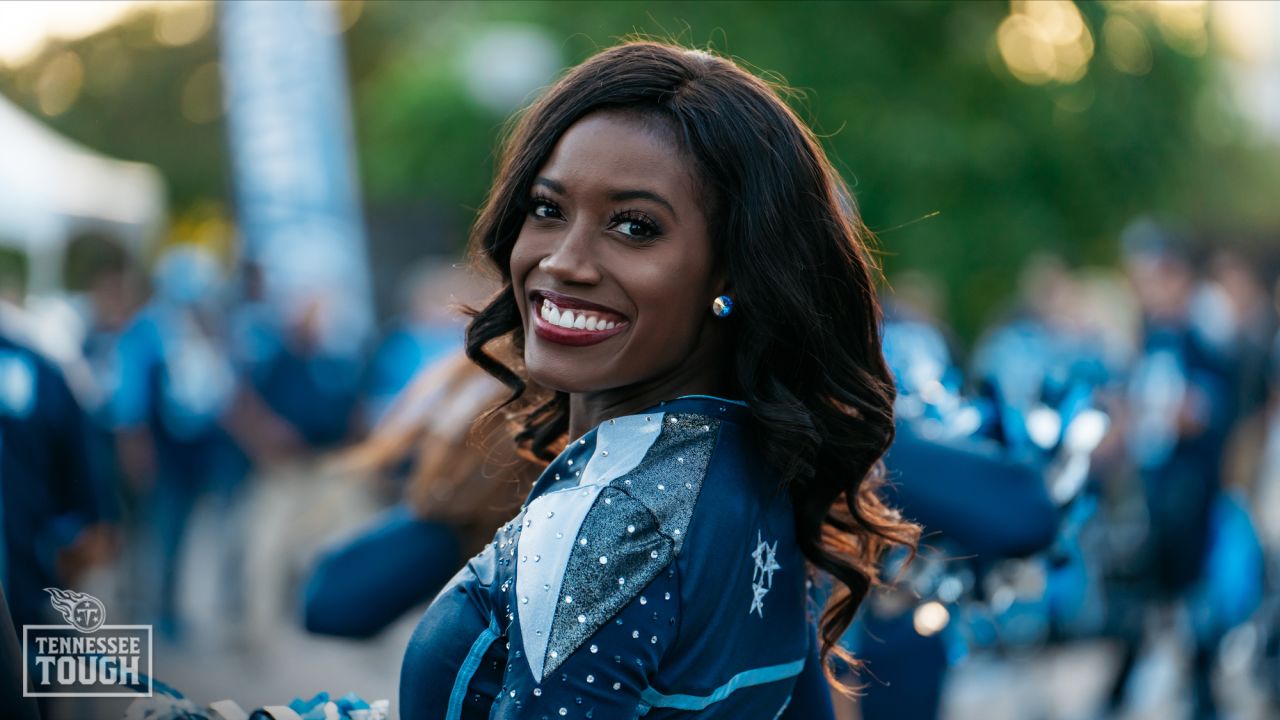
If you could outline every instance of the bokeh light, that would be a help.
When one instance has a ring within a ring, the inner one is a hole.
[[[1143,31],[1135,21],[1122,14],[1111,14],[1104,22],[1102,33],[1103,37],[1103,49],[1111,63],[1119,70],[1130,75],[1140,76],[1151,72],[1153,59],[1150,45]]]
[[[48,116],[57,116],[67,111],[77,100],[83,87],[84,79],[84,66],[78,54],[70,50],[65,50],[45,64],[36,85],[36,92],[41,110]]]
[[[997,44],[1003,59],[1012,74],[1025,83],[1037,85],[1053,82],[1073,84],[1085,76],[1094,51],[1093,36],[1075,4],[1069,0],[1043,0],[1032,2],[1025,0],[1012,0],[1009,13],[997,30]]]
[[[190,44],[198,40],[211,29],[213,22],[213,6],[211,2],[196,1],[165,4],[165,10],[157,14],[154,29],[155,40],[162,45],[174,47]]]
[[[181,97],[181,111],[184,118],[193,123],[200,124],[211,122],[221,116],[223,110],[220,66],[215,62],[209,62],[201,65],[191,72],[183,86]]]

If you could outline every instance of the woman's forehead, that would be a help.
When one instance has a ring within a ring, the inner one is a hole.
[[[560,139],[547,162],[539,172],[539,177],[558,183],[568,194],[601,192],[606,194],[635,189],[645,189],[662,194],[673,204],[695,202],[696,193],[695,168],[692,159],[675,141],[674,135],[659,122],[630,113],[607,111],[588,115],[571,126]]]

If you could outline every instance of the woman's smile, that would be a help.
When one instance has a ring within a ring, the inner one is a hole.
[[[608,308],[582,299],[545,290],[530,291],[530,316],[533,320],[534,333],[540,338],[555,343],[573,346],[593,345],[625,332],[630,323],[626,316]]]

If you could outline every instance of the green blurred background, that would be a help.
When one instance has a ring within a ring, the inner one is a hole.
[[[1272,263],[1280,224],[1278,135],[1244,113],[1250,86],[1232,80],[1268,50],[1243,13],[1222,12],[1210,2],[1114,2],[575,2],[528,0],[520,2],[348,2],[341,6],[376,287],[390,286],[405,262],[424,255],[462,252],[468,226],[492,176],[495,144],[508,115],[563,69],[625,36],[645,34],[727,53],[795,89],[791,100],[818,132],[856,192],[867,222],[877,233],[887,276],[919,269],[937,283],[946,316],[960,338],[971,339],[1015,290],[1019,270],[1032,255],[1052,252],[1074,265],[1114,265],[1121,229],[1139,213],[1184,219],[1204,243],[1233,244],[1260,263]],[[36,54],[0,67],[0,91],[61,132],[101,152],[158,166],[169,184],[172,220],[168,238],[211,242],[232,251],[231,208],[214,7],[203,2],[178,5],[140,5],[116,24],[77,40],[49,42]]]

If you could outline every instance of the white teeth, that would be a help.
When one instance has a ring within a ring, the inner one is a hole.
[[[537,313],[549,324],[568,329],[595,331],[604,331],[617,327],[617,321],[608,321],[595,315],[590,315],[582,311],[575,314],[572,310],[561,310],[545,297]]]

